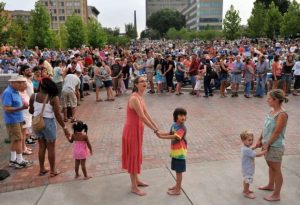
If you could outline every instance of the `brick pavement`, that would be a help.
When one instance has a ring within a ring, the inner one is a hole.
[[[240,150],[240,143],[239,134],[243,129],[248,129],[254,132],[257,139],[264,123],[264,119],[269,109],[266,103],[266,98],[262,99],[256,98],[246,99],[242,97],[232,99],[230,97],[222,99],[217,95],[208,99],[193,97],[187,94],[179,97],[174,95],[169,96],[161,95],[146,96],[146,103],[150,113],[158,124],[163,130],[168,130],[172,122],[172,113],[175,108],[179,106],[185,107],[188,112],[188,118],[186,124],[188,131],[187,135],[188,141],[188,156],[187,163],[193,163],[207,161],[233,159],[239,158]],[[128,95],[120,97],[114,102],[104,102],[96,103],[94,94],[85,98],[78,110],[78,118],[86,122],[89,126],[88,134],[95,154],[87,160],[87,171],[94,177],[114,174],[123,172],[120,167],[121,145],[121,137],[122,129],[125,118]],[[72,145],[63,137],[61,129],[59,129],[59,137],[57,142],[56,155],[57,167],[64,173],[54,178],[50,178],[47,176],[37,176],[38,172],[38,164],[37,153],[38,145],[33,146],[34,150],[34,154],[28,158],[35,162],[32,167],[20,170],[15,170],[8,167],[9,151],[9,145],[0,142],[0,168],[7,168],[10,172],[12,176],[0,183],[0,193],[10,191],[35,187],[50,183],[59,183],[74,180],[74,162],[72,158]],[[166,166],[169,162],[169,141],[156,138],[150,129],[145,128],[144,141],[144,154],[143,169],[149,169]],[[300,103],[300,98],[291,96],[290,101],[285,107],[289,113],[289,119],[287,131],[287,136],[286,155],[300,155],[300,139],[298,135],[300,132],[299,121],[300,111],[299,107]]]

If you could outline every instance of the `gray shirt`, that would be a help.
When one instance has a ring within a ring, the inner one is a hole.
[[[254,174],[255,169],[255,165],[254,161],[256,154],[256,152],[250,148],[245,146],[244,145],[241,149],[242,161],[242,172],[243,176],[253,176]]]
[[[261,75],[265,76],[267,75],[268,67],[269,67],[267,61],[262,61],[264,62],[258,61],[256,66],[256,70],[257,74],[261,74]]]

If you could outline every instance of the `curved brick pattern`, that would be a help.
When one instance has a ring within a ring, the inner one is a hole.
[[[208,99],[192,97],[186,94],[180,97],[173,95],[172,96],[156,95],[146,96],[146,103],[151,114],[155,120],[163,130],[168,130],[172,122],[172,113],[175,108],[181,106],[186,108],[188,112],[188,119],[186,123],[188,131],[187,135],[188,141],[188,157],[187,162],[192,163],[206,161],[232,159],[238,159],[240,152],[240,143],[239,134],[243,129],[248,129],[254,132],[256,139],[261,132],[265,116],[269,109],[266,103],[266,99],[260,99],[256,98],[246,99],[244,97],[220,99],[218,95]],[[120,167],[121,151],[121,136],[123,125],[125,118],[125,112],[128,96],[123,96],[119,98],[114,102],[106,102],[96,103],[93,95],[86,98],[79,108],[78,119],[81,119],[89,125],[89,129],[88,133],[94,150],[94,155],[87,160],[87,168],[89,173],[94,177],[114,174],[122,172]],[[0,168],[7,168],[11,173],[11,177],[0,183],[0,192],[12,191],[13,190],[39,186],[49,183],[56,183],[74,180],[74,162],[72,158],[72,145],[66,141],[62,134],[60,129],[57,144],[57,166],[63,173],[56,177],[50,179],[48,176],[38,177],[37,145],[34,146],[34,155],[28,157],[34,161],[34,165],[30,168],[19,170],[8,168],[9,146],[2,143],[2,138],[0,145]],[[159,140],[150,129],[145,128],[144,143],[144,154],[143,169],[150,169],[158,167],[166,167],[169,163],[169,140]],[[300,142],[299,135],[300,131],[299,122],[300,111],[299,107],[300,97],[291,97],[289,103],[285,106],[289,114],[289,122],[287,130],[287,136],[286,155],[300,155]]]

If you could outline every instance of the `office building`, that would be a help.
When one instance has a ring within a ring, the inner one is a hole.
[[[186,18],[186,27],[191,30],[203,30],[209,27],[209,29],[218,30],[222,30],[223,5],[223,0],[189,0],[188,4],[185,8],[181,10],[181,12]]]
[[[93,19],[97,21],[98,21],[98,16],[100,13],[97,9],[96,7],[92,6],[88,6],[88,18],[89,20]]]
[[[171,9],[177,10],[179,11],[183,9],[188,4],[188,0],[146,0],[146,19],[148,19],[151,15],[151,14],[156,12],[162,9],[168,8]]]
[[[16,20],[19,19],[23,20],[25,23],[29,23],[29,22],[31,15],[31,11],[17,10],[11,10],[13,11],[8,11],[9,13],[10,19]]]
[[[52,20],[51,25],[52,29],[57,30],[59,29],[59,24],[64,24],[68,16],[77,15],[82,17],[83,22],[87,23],[89,17],[88,15],[88,11],[87,0],[40,0],[42,3],[48,10],[50,14]]]

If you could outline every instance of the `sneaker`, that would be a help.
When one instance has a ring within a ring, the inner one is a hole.
[[[33,163],[33,161],[29,160],[27,160],[23,158],[23,161],[29,165],[32,165]]]
[[[212,92],[211,94],[210,92],[209,96],[213,96]]]
[[[30,138],[29,138],[25,140],[25,143],[29,145],[35,144],[36,142]]]
[[[10,160],[9,163],[9,167],[15,167],[16,162],[17,164],[16,160],[14,161]]]

